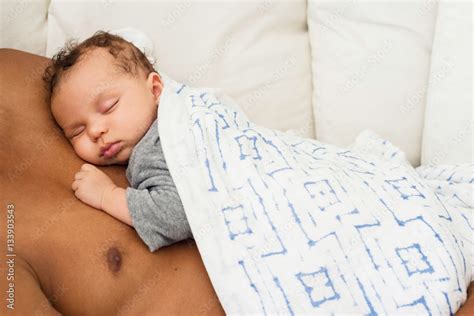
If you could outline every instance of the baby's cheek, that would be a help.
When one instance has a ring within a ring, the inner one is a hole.
[[[77,156],[86,161],[91,163],[96,164],[99,162],[99,152],[94,148],[88,144],[86,144],[82,141],[79,140],[74,142],[73,146],[73,150],[74,150]]]

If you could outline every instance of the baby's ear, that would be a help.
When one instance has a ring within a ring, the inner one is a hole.
[[[152,72],[148,75],[147,82],[148,84],[151,90],[151,91],[155,97],[155,98],[157,102],[162,92],[163,87],[163,83],[161,77],[156,72]]]

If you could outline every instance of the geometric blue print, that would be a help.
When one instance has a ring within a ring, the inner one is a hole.
[[[406,200],[412,197],[420,197],[424,199],[425,197],[416,187],[416,185],[412,185],[407,181],[406,177],[402,177],[401,179],[393,180],[386,180],[386,182],[390,184],[394,189],[398,191],[401,197],[405,200]]]
[[[325,211],[327,207],[341,202],[337,196],[333,188],[330,184],[328,180],[324,179],[324,180],[313,182],[307,182],[303,185],[307,191],[312,199],[316,199],[320,202],[318,206],[321,210],[321,211]]]
[[[409,247],[403,248],[396,248],[397,255],[399,256],[409,276],[410,276],[416,273],[433,273],[434,270],[425,254],[423,253],[419,244],[415,243]]]
[[[243,160],[247,157],[250,157],[254,159],[261,160],[261,158],[255,143],[256,143],[256,138],[255,136],[251,137],[245,136],[247,135],[243,135],[235,138],[239,146],[240,152],[240,159]],[[247,152],[243,152],[246,151],[247,149]]]
[[[228,207],[221,209],[225,219],[225,223],[229,232],[229,236],[232,241],[236,236],[246,234],[252,234],[252,230],[250,228],[248,224],[248,218],[244,212],[244,207],[240,204],[234,207]]]
[[[313,306],[317,307],[324,303],[328,301],[334,300],[338,300],[340,296],[335,290],[332,282],[325,267],[321,267],[318,271],[315,271],[311,273],[305,273],[299,272],[296,276],[303,286]]]

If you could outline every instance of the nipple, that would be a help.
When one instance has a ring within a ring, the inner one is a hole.
[[[111,271],[115,273],[119,271],[121,267],[122,261],[122,257],[120,252],[117,248],[113,247],[112,247],[108,249],[107,254],[107,260],[108,266]]]

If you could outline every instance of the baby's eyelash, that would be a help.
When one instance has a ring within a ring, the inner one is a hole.
[[[119,99],[117,99],[117,101],[112,104],[104,113],[106,113],[110,111],[110,110],[116,106],[119,101]]]
[[[83,129],[79,130],[79,131],[74,133],[71,137],[71,139],[81,134],[84,129]]]

